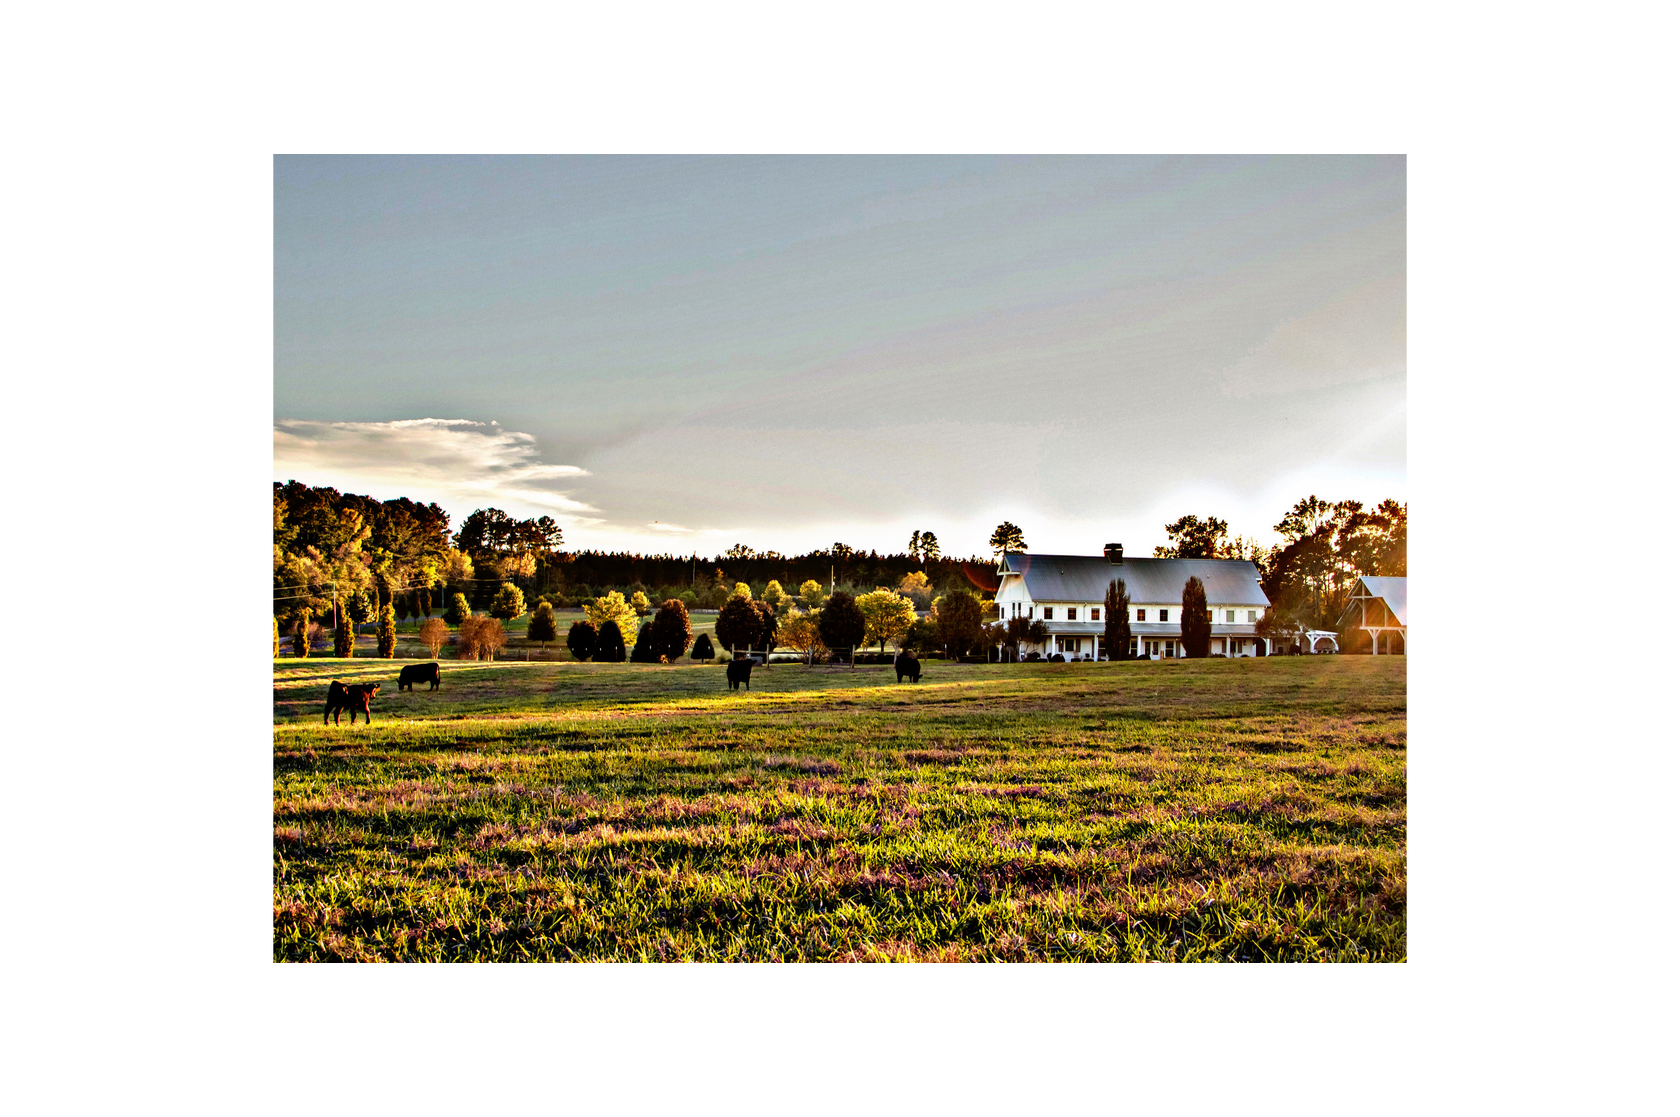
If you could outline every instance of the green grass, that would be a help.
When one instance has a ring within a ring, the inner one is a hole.
[[[750,692],[727,691],[722,667],[444,662],[441,691],[397,694],[391,661],[275,661],[275,956],[277,960],[1405,960],[1405,658],[1348,656],[1075,665],[927,665],[921,685],[894,685],[890,668],[758,668]],[[382,681],[371,726],[320,725],[329,679]]]

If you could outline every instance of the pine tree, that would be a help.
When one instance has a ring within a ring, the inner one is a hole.
[[[312,617],[310,610],[306,608],[300,611],[295,625],[293,637],[293,651],[295,656],[299,658],[307,658],[309,651],[309,627]]]
[[[699,661],[706,661],[714,658],[716,654],[709,635],[705,633],[701,633],[695,642],[690,654],[693,659]]]
[[[1211,632],[1211,615],[1208,609],[1204,585],[1198,577],[1190,577],[1185,584],[1181,601],[1182,608],[1180,626],[1186,658],[1205,658],[1209,655]]]
[[[1117,661],[1126,658],[1129,652],[1131,638],[1130,627],[1130,598],[1123,578],[1110,581],[1105,597],[1104,608],[1104,644],[1109,661]]]
[[[394,658],[396,645],[396,622],[394,606],[389,603],[380,608],[377,641],[378,656],[382,658]]]

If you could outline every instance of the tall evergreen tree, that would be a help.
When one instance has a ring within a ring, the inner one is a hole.
[[[299,658],[307,658],[310,650],[309,629],[312,618],[311,611],[306,608],[299,612],[293,633],[293,654]]]
[[[1131,638],[1130,621],[1130,599],[1123,579],[1110,580],[1105,596],[1104,609],[1104,642],[1108,658],[1113,662],[1126,658],[1129,652]]]
[[[380,608],[377,641],[377,649],[379,658],[394,658],[396,643],[396,622],[394,605],[386,604]]]
[[[334,636],[333,657],[343,659],[354,657],[354,631],[347,615],[341,612],[334,630]]]
[[[667,599],[662,605],[649,627],[655,658],[663,657],[666,662],[675,663],[687,651],[692,635],[691,622],[685,605],[679,599]]]
[[[531,617],[527,631],[527,639],[536,641],[543,645],[545,650],[547,643],[558,639],[558,628],[554,616],[552,606],[548,601],[544,600],[539,602]]]
[[[276,615],[272,618],[273,622],[273,648],[274,658],[279,658],[279,637],[278,616]]]
[[[566,642],[568,649],[579,662],[589,660],[594,654],[598,634],[595,626],[586,620],[580,620],[573,623],[569,629]]]
[[[445,622],[450,625],[459,627],[471,613],[467,598],[463,593],[456,592],[453,596],[450,604],[444,615]]]
[[[639,625],[634,644],[630,656],[630,661],[637,663],[654,663],[658,662],[658,656],[653,649],[652,623]]]
[[[1181,636],[1187,658],[1205,658],[1209,655],[1211,632],[1211,615],[1208,608],[1204,585],[1198,577],[1191,577],[1186,582],[1182,593]]]
[[[606,621],[599,630],[593,655],[595,662],[617,663],[625,661],[626,655],[622,631],[616,621]]]
[[[694,643],[690,657],[700,662],[712,659],[716,654],[709,635],[705,633],[701,633]]]

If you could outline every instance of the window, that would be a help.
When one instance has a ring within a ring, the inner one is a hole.
[[[1053,607],[1046,606],[1044,609],[1044,615],[1045,619],[1053,619],[1054,615],[1054,611]]]
[[[1227,614],[1226,619],[1227,623],[1236,623],[1236,610],[1230,609],[1226,611]]]
[[[1077,619],[1077,609],[1071,606],[1067,611],[1067,619],[1071,621]]]
[[[1168,610],[1163,608],[1159,610],[1159,618],[1160,622],[1168,622]]]
[[[1101,621],[1101,610],[1097,608],[1093,608],[1091,611],[1091,621]]]
[[[1255,623],[1257,619],[1256,610],[1247,610],[1247,619],[1249,623]]]
[[[1137,620],[1142,623],[1146,618],[1146,611],[1142,607],[1137,610]]]

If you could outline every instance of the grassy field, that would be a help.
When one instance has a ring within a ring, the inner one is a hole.
[[[927,665],[922,684],[895,686],[890,668],[758,668],[750,692],[728,692],[722,667],[444,662],[441,691],[397,694],[392,662],[276,659],[274,667],[275,960],[738,960],[1403,961],[1406,954],[1406,659],[1347,656],[1097,664]],[[381,681],[372,727],[320,724],[329,679]]]

